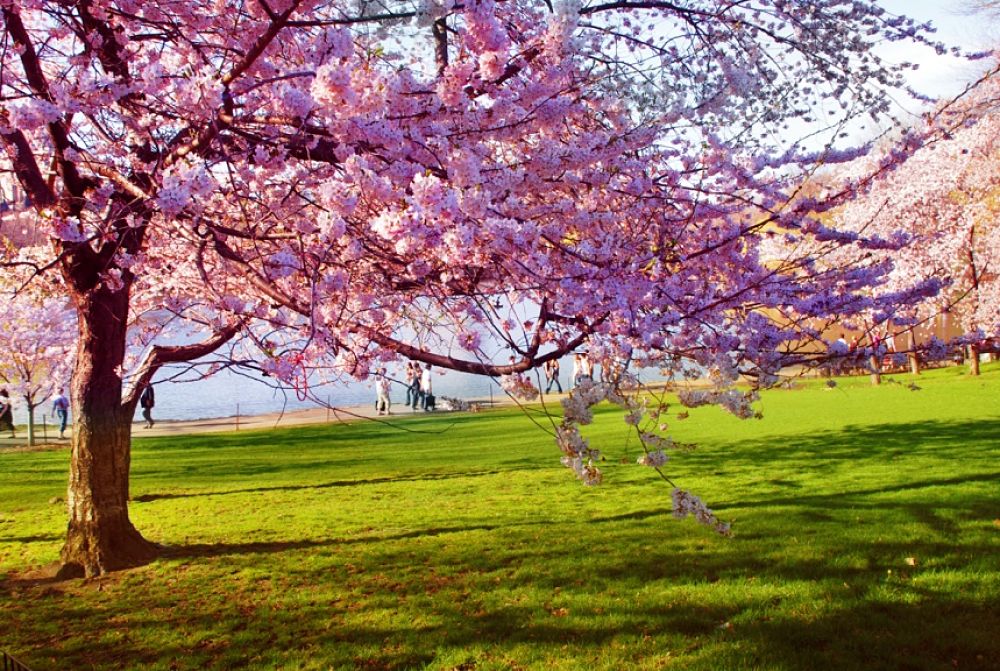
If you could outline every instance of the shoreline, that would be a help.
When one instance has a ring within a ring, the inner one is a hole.
[[[318,407],[305,409],[272,412],[253,415],[233,415],[225,417],[194,419],[171,419],[157,420],[154,413],[154,427],[146,429],[143,420],[132,421],[132,438],[155,437],[237,431],[250,431],[366,420],[379,418],[373,404],[331,408]],[[72,424],[67,429],[67,437],[59,439],[57,427],[47,423],[44,433],[40,424],[35,426],[36,445],[28,447],[26,426],[19,424],[16,439],[0,435],[0,451],[10,451],[56,449],[69,446]],[[489,409],[512,404],[510,399],[503,397],[492,400],[486,399],[474,399],[467,402],[481,409]],[[412,411],[408,405],[394,403],[391,418],[402,418],[424,414],[421,410]],[[433,412],[475,412],[478,410],[452,411],[439,408]]]
[[[322,407],[273,412],[251,415],[233,415],[222,417],[194,419],[156,419],[154,410],[154,427],[146,429],[142,418],[132,421],[132,438],[157,437],[225,432],[264,430],[302,426],[379,419],[373,403],[370,404],[328,408]],[[47,423],[44,432],[40,424],[36,426],[36,445],[29,447],[27,443],[27,429],[25,424],[17,424],[17,437],[12,439],[6,436],[0,436],[0,452],[31,450],[58,449],[70,446],[70,437],[59,439],[55,425]],[[439,406],[434,412],[475,412],[514,405],[515,401],[505,395],[488,398],[463,399],[473,407],[468,410],[445,410]],[[395,403],[391,418],[401,418],[422,414],[421,410],[413,411],[403,403]],[[568,395],[569,388],[563,393],[551,393],[542,395],[547,401],[556,402]],[[655,383],[649,388],[661,388],[663,383]],[[687,381],[687,385],[699,386],[697,382]],[[73,427],[71,423],[66,433],[70,435]]]
[[[152,428],[146,429],[142,420],[134,421],[132,425],[132,437],[158,436],[231,431],[272,429],[307,425],[348,422],[378,417],[373,405],[328,408],[321,407],[286,411],[279,411],[253,415],[232,415],[225,417],[184,420],[156,420]],[[393,416],[402,416],[415,415],[422,411],[413,412],[409,408],[393,413]],[[407,407],[400,404],[399,408]]]

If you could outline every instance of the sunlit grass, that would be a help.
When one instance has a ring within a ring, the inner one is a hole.
[[[146,536],[167,546],[154,564],[98,580],[55,583],[27,580],[23,570],[56,561],[65,524],[64,493],[68,452],[0,453],[0,607],[4,613],[0,644],[36,669],[199,669],[203,668],[362,669],[1000,669],[1000,367],[991,365],[978,380],[948,368],[873,389],[861,378],[769,392],[762,401],[764,420],[739,421],[710,408],[668,418],[675,439],[699,444],[698,450],[674,455],[669,472],[735,525],[733,540],[669,516],[670,487],[634,463],[639,451],[616,410],[602,406],[587,433],[607,454],[605,485],[584,488],[561,466],[552,440],[515,409],[465,415],[399,416],[397,428],[373,423],[137,440],[133,454],[132,517]]]

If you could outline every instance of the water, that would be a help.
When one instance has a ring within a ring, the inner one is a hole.
[[[165,366],[154,379],[156,395],[154,417],[158,420],[191,420],[256,415],[329,406],[342,408],[374,405],[375,394],[373,381],[310,387],[308,397],[303,398],[292,389],[275,389],[267,384],[269,378],[260,378],[259,373],[245,374],[224,370],[207,379],[187,382],[173,382],[168,379],[177,374],[177,370]],[[506,398],[496,379],[463,373],[436,369],[433,378],[434,393],[439,399],[443,396],[480,401],[501,400]],[[569,391],[573,358],[567,357],[561,360],[560,380],[563,390]],[[391,396],[393,403],[401,406],[407,396],[402,383],[393,383]],[[27,424],[27,413],[22,399],[15,399],[15,424]],[[41,422],[43,413],[52,424],[51,400],[36,409],[36,421]],[[640,376],[646,380],[662,379],[655,370],[643,370]],[[404,379],[401,365],[398,370],[390,369],[389,374],[392,379]],[[537,373],[536,385],[545,383],[540,369]],[[139,421],[141,409],[137,409],[136,417]]]
[[[170,379],[179,371],[165,366],[154,379],[156,403],[153,415],[157,420],[188,420],[255,415],[330,406],[343,408],[374,404],[375,394],[373,381],[310,387],[308,397],[303,398],[293,389],[275,389],[267,384],[269,378],[261,378],[259,373],[245,374],[224,370],[207,379],[174,383]],[[449,371],[436,371],[432,379],[436,397],[448,396],[468,400],[499,399],[505,397],[497,381],[487,377]],[[20,425],[27,425],[27,411],[23,399],[14,396],[14,423]],[[54,423],[50,399],[35,409],[36,422],[41,422],[44,414],[49,424]],[[394,383],[391,396],[393,403],[402,405],[406,397],[405,386]],[[389,370],[390,377],[400,379],[404,377],[402,370]],[[137,408],[136,417],[141,420],[141,409]]]
[[[155,378],[156,404],[153,416],[159,419],[171,419],[184,420],[228,417],[236,415],[253,415],[322,407],[326,404],[336,407],[348,407],[374,404],[375,394],[373,381],[310,387],[307,395],[292,389],[274,389],[267,384],[267,379],[223,371],[210,378],[194,382],[176,383],[164,380],[170,375],[166,369]],[[505,396],[496,381],[486,377],[448,371],[441,374],[435,373],[432,382],[436,397],[447,396],[468,400],[498,398]],[[403,383],[393,383],[391,396],[393,403],[401,405],[407,396]],[[390,371],[389,376],[395,379],[403,379],[403,371]]]
[[[309,398],[302,398],[293,390],[275,390],[266,384],[267,378],[260,378],[258,374],[245,376],[225,370],[208,379],[195,382],[175,383],[164,381],[171,374],[165,369],[156,378],[156,395],[155,418],[184,420],[229,417],[237,415],[237,404],[239,415],[255,415],[320,407],[324,404],[341,408],[374,405],[375,398],[374,381],[310,387]],[[435,368],[432,380],[434,394],[440,399],[445,396],[466,400],[497,401],[507,398],[497,379]],[[560,362],[560,382],[564,391],[569,391],[573,357],[564,357]],[[393,382],[391,396],[393,404],[401,406],[407,397],[403,383]],[[642,369],[639,374],[642,380],[651,381],[664,380],[657,369]],[[389,379],[403,380],[404,372],[402,365],[388,370]],[[536,385],[545,385],[541,370],[529,372]]]

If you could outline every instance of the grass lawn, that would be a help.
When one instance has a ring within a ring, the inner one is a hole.
[[[675,439],[699,444],[697,450],[673,455],[671,473],[735,526],[732,540],[670,515],[670,488],[634,462],[640,451],[615,409],[603,406],[588,433],[607,454],[605,485],[586,489],[562,466],[554,442],[518,410],[399,418],[395,429],[372,422],[134,441],[131,517],[147,537],[168,546],[162,558],[148,566],[89,581],[49,582],[24,571],[56,561],[65,527],[65,491],[68,451],[0,452],[0,645],[34,669],[535,669],[836,670],[1000,669],[1000,365],[993,364],[976,380],[949,368],[902,381],[872,389],[865,378],[843,380],[832,390],[815,381],[764,395],[762,420],[740,421],[708,407],[671,422]]]

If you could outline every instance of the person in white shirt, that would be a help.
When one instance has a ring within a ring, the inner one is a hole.
[[[435,399],[433,394],[431,374],[431,365],[427,363],[421,374],[420,383],[420,389],[422,404],[422,408],[426,411],[430,411],[434,409],[435,403]]]
[[[577,387],[584,378],[593,379],[592,375],[593,371],[591,362],[587,357],[587,352],[574,354],[573,369],[573,386]]]
[[[386,375],[387,370],[383,367],[378,370],[375,385],[377,398],[376,399],[376,410],[378,415],[391,415],[390,382]]]

